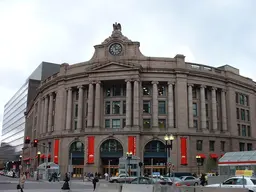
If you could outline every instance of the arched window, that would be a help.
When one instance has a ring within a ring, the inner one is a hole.
[[[120,142],[114,139],[109,139],[102,143],[100,150],[102,152],[118,152],[123,151],[123,148]]]
[[[70,153],[73,152],[84,152],[84,144],[83,143],[79,141],[76,141],[72,143],[70,147]]]
[[[146,144],[145,148],[145,152],[163,152],[165,151],[165,147],[164,143],[160,141],[154,140],[155,141],[150,141],[150,142]]]
[[[69,149],[69,162],[73,164],[71,165],[83,165],[84,163],[84,145],[83,143],[79,141],[76,141],[72,143]],[[72,156],[72,160],[71,158]]]

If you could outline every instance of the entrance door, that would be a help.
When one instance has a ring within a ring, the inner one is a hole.
[[[74,167],[73,170],[72,177],[75,178],[81,178],[83,175],[83,168],[78,167]]]

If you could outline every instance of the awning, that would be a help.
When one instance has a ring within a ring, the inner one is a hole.
[[[48,158],[51,158],[51,154],[48,154]]]
[[[218,155],[214,153],[211,153],[210,156],[212,159],[217,159],[218,157]]]
[[[26,158],[24,158],[23,161],[29,161],[31,159],[28,157]]]
[[[197,156],[199,156],[204,159],[207,157],[203,154],[197,154]]]
[[[233,165],[249,165],[256,164],[256,151],[241,151],[237,152],[228,152],[223,155],[225,156],[223,156],[219,159],[218,163],[220,166],[224,166],[232,164]]]
[[[45,155],[43,154],[41,154],[40,158],[44,159],[45,157]]]

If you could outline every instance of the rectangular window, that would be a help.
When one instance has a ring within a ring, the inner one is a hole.
[[[250,121],[250,111],[248,110],[246,110],[246,120],[249,121]]]
[[[242,135],[244,138],[247,134],[246,133],[246,126],[244,125],[242,125]]]
[[[158,101],[158,113],[161,114],[166,114],[166,105],[165,101]]]
[[[158,87],[158,96],[166,96],[166,86],[165,85],[161,85],[161,83]]]
[[[120,119],[112,119],[112,128],[115,129],[121,128],[120,121]]]
[[[74,123],[74,130],[77,130],[77,120],[75,120]]]
[[[194,128],[196,128],[197,130],[198,126],[198,121],[197,120],[193,120],[193,124]]]
[[[147,129],[151,128],[151,123],[150,119],[143,119],[143,128],[147,128]]]
[[[75,104],[75,118],[79,117],[78,116],[78,104]]]
[[[143,95],[146,96],[151,95],[151,87],[148,85],[143,85]]]
[[[250,137],[251,137],[251,127],[249,126],[247,126],[247,136]]]
[[[166,128],[166,120],[164,119],[160,119],[159,118],[158,123],[159,128]]]
[[[79,91],[78,89],[75,93],[75,100],[78,100],[79,96]]]
[[[238,136],[241,136],[241,129],[240,124],[237,124],[238,134]]]
[[[237,92],[236,95],[236,103],[238,104],[239,103],[239,99],[237,98],[239,98],[239,94]]]
[[[240,112],[239,108],[236,108],[236,115],[237,119],[239,119],[240,113]]]
[[[210,151],[214,151],[215,149],[215,141],[209,141],[209,149]]]
[[[123,101],[123,114],[126,114],[126,101]]]
[[[245,106],[249,106],[248,96],[244,96],[244,100]]]
[[[121,86],[120,85],[117,85],[113,86],[113,96],[121,96]]]
[[[209,120],[207,120],[206,123],[206,128],[209,129]]]
[[[247,143],[247,151],[252,151],[253,150],[252,143]]]
[[[208,108],[208,104],[205,105],[206,109],[205,108],[206,111],[206,117],[209,117]]]
[[[151,113],[151,110],[150,101],[143,101],[143,113]]]
[[[221,141],[221,151],[224,152],[225,150],[225,141]]]
[[[196,117],[197,117],[198,114],[197,109],[197,103],[193,103],[193,116]]]
[[[48,144],[48,150],[50,154],[52,150],[52,146],[50,141]]]
[[[197,140],[196,143],[196,147],[197,151],[202,151],[203,149],[203,141],[201,140]]]
[[[241,109],[241,120],[245,120],[245,110],[243,109]]]
[[[239,97],[240,97],[240,104],[243,105],[244,105],[244,97],[241,93]]]
[[[105,128],[110,128],[110,120],[109,119],[105,119]]]
[[[205,89],[205,99],[208,100],[208,91],[209,90]]]
[[[113,101],[112,104],[112,114],[120,114],[120,101]]]
[[[124,128],[126,125],[126,119],[123,119],[122,122],[122,127]]]
[[[126,85],[124,85],[122,86],[123,92],[123,96],[126,96]]]
[[[110,97],[111,95],[111,89],[110,88],[106,88],[105,93],[106,97]]]
[[[110,114],[110,101],[106,101],[105,104],[105,114]]]
[[[241,151],[245,151],[245,143],[241,143],[240,141],[239,146],[239,150]]]
[[[196,88],[194,86],[192,89],[192,95],[193,99],[197,99],[197,95]]]

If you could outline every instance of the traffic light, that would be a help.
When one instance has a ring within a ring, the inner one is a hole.
[[[25,140],[25,144],[30,144],[30,137],[26,137]]]
[[[34,147],[37,147],[38,143],[38,139],[34,139],[33,144]]]

